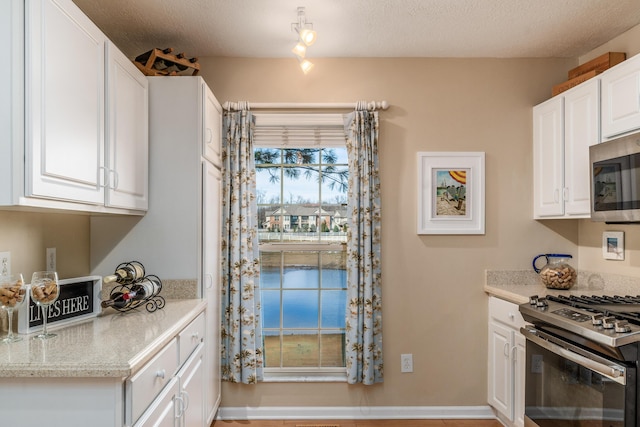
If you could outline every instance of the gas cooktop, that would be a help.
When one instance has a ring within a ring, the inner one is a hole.
[[[519,309],[525,320],[535,325],[549,327],[556,329],[569,331],[580,336],[609,347],[618,347],[631,343],[640,342],[640,296],[585,296],[566,296],[562,295],[545,297],[531,296],[529,303],[521,304]]]

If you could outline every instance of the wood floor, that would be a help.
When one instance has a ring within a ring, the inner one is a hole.
[[[309,421],[278,420],[227,421],[222,420],[217,420],[211,427],[285,427],[379,427],[383,426],[390,427],[493,427],[502,427],[502,424],[496,420],[307,420]]]

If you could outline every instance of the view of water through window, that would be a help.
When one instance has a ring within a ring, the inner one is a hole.
[[[347,212],[346,197],[348,170],[346,162],[346,151],[345,147],[319,148],[302,147],[298,148],[255,148],[257,196],[260,250],[260,281],[265,368],[332,368],[345,366],[344,354],[346,307],[346,258]]]

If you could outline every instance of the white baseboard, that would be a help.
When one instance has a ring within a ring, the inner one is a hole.
[[[442,406],[438,407],[430,406],[380,406],[378,407],[220,407],[217,417],[221,420],[255,420],[322,419],[413,419],[496,419],[495,415],[489,406]]]

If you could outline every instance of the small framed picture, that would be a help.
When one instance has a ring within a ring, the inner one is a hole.
[[[485,234],[485,183],[484,178],[485,152],[417,152],[418,163],[417,230],[418,235],[435,234]]]
[[[602,245],[603,251],[603,255],[604,259],[619,260],[624,260],[624,232],[618,232],[605,231],[603,234],[603,241]]]

